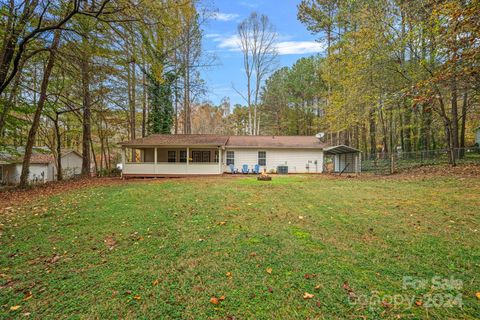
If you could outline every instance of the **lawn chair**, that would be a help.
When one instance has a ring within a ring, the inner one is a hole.
[[[257,163],[252,169],[252,173],[257,174],[261,173],[260,172],[260,167]]]
[[[248,165],[246,164],[245,163],[242,167],[242,173],[244,174],[248,174],[250,170],[248,169]]]
[[[230,164],[229,166],[231,173],[232,174],[236,174],[238,173],[238,169],[235,168],[233,164]]]

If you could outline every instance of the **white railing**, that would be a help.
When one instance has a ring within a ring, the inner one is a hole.
[[[123,174],[127,174],[140,175],[144,174],[147,175],[171,175],[198,174],[200,175],[217,174],[221,173],[218,163],[191,163],[191,161],[188,165],[184,163],[125,163],[123,170]]]

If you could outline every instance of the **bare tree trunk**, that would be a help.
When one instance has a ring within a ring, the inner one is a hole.
[[[61,34],[59,30],[55,32],[50,51],[50,55],[43,76],[40,93],[39,99],[36,110],[34,116],[32,125],[29,132],[27,143],[25,149],[24,159],[23,159],[21,176],[20,177],[20,187],[24,188],[28,185],[29,169],[30,163],[33,147],[40,122],[40,117],[43,111],[44,105],[47,98],[47,91],[51,73],[55,62],[57,51],[59,45]]]
[[[82,57],[80,65],[82,80],[83,106],[83,126],[82,149],[82,169],[81,174],[84,176],[90,176],[91,170],[91,155],[90,151],[91,147],[91,108],[90,85],[90,70],[89,63],[90,65],[89,57]]]
[[[62,159],[61,152],[61,136],[59,124],[58,125],[59,119],[59,115],[57,112],[54,119],[54,122],[56,139],[57,167],[57,181],[62,181],[63,179],[63,174],[62,164],[61,157]]]
[[[146,128],[147,124],[147,106],[148,100],[147,91],[147,87],[146,76],[144,72],[142,80],[143,87],[142,96],[142,137],[145,137],[147,132]],[[176,126],[177,128],[177,123]]]

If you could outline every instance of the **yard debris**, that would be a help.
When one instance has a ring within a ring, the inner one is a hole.
[[[477,291],[475,295],[476,297],[476,298],[480,300],[480,291],[478,293]]]
[[[322,286],[321,285],[317,285],[313,288],[317,291],[320,290]]]
[[[22,306],[18,305],[14,305],[16,306],[11,306],[10,309],[10,311],[16,311],[17,310]]]
[[[51,258],[46,261],[50,264],[53,264],[59,261],[61,257],[59,254],[54,254],[52,258]]]
[[[159,283],[160,282],[159,279],[157,279],[153,281],[152,284],[153,286],[157,286]]]
[[[108,248],[109,250],[113,250],[115,246],[117,243],[113,236],[107,236],[104,240],[104,242]]]
[[[228,222],[224,221],[219,221],[221,222],[217,222],[217,225],[222,226],[226,224]]]
[[[210,303],[216,305],[218,305],[220,303],[218,298],[214,297],[211,297],[210,299]]]
[[[27,291],[29,292],[26,292],[24,297],[23,300],[23,301],[27,301],[33,297],[33,295],[31,291]]]
[[[268,274],[272,274],[273,269],[269,267],[267,269],[266,267],[266,271]]]
[[[423,305],[423,301],[419,300],[417,301],[415,301],[415,305],[420,306],[421,306]]]
[[[249,254],[251,256],[249,257],[254,257],[258,254],[255,252],[253,252]]]
[[[232,277],[232,273],[231,272],[227,272],[226,275],[229,279],[230,278]]]
[[[347,293],[351,301],[354,301],[357,297],[353,290],[349,285],[347,281],[344,281],[344,283],[342,287]]]
[[[307,292],[304,292],[303,296],[303,300],[304,298],[305,300],[314,298],[314,294],[311,294]]]
[[[388,308],[392,307],[392,304],[386,301],[382,301],[381,303],[383,307]]]
[[[136,300],[141,300],[141,296],[140,295],[136,295],[132,298]]]
[[[272,287],[268,287],[268,291],[271,293],[273,293],[273,288]]]
[[[316,277],[316,274],[310,274],[306,273],[304,276],[305,279],[311,279]]]

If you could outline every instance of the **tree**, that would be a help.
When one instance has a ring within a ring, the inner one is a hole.
[[[247,84],[246,100],[248,108],[248,133],[251,135],[258,135],[260,130],[260,120],[257,111],[261,86],[266,77],[273,69],[273,65],[277,56],[275,45],[277,35],[267,16],[263,15],[259,15],[254,11],[249,17],[239,24],[237,29],[240,45],[243,55],[243,61]]]

